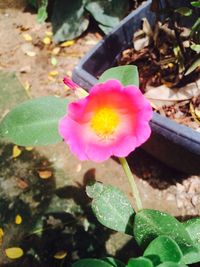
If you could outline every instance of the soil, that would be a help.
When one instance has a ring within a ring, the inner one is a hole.
[[[46,147],[37,147],[32,150],[20,147],[20,155],[13,157],[13,151],[14,145],[1,142],[0,150],[0,226],[4,231],[0,252],[0,266],[40,266],[44,267],[57,266],[69,266],[70,262],[79,258],[90,257],[103,257],[107,255],[113,255],[122,260],[126,260],[133,255],[132,249],[134,244],[131,237],[103,228],[95,219],[89,206],[90,201],[85,193],[85,185],[88,179],[95,179],[104,183],[116,186],[126,193],[134,207],[134,200],[128,183],[124,178],[124,173],[118,161],[113,158],[101,164],[90,162],[81,162],[72,155],[65,144],[61,143]],[[47,95],[57,95],[67,97],[72,93],[62,84],[64,74],[70,76],[74,68],[82,56],[92,48],[102,37],[97,31],[89,31],[66,47],[52,43],[44,44],[43,39],[51,29],[50,23],[38,24],[36,20],[36,15],[26,9],[18,3],[17,8],[7,8],[0,6],[0,23],[1,27],[0,38],[1,42],[0,51],[0,71],[15,72],[24,87],[24,95],[32,98]],[[141,195],[144,208],[157,209],[168,212],[182,220],[200,215],[200,176],[181,173],[163,164],[140,149],[129,155],[128,160],[136,180]],[[10,260],[5,253],[5,248],[18,246],[22,247],[26,255],[18,260]],[[15,224],[16,215],[20,215],[23,219],[21,224]],[[52,57],[56,58],[57,64],[52,65]],[[1,111],[2,118],[8,110]],[[8,94],[7,100],[9,103],[9,95],[12,94],[12,89]],[[30,34],[32,40],[23,34]],[[59,260],[57,252],[61,255]]]

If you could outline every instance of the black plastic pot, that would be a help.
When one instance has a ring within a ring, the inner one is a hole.
[[[185,172],[194,173],[200,173],[200,134],[196,131],[173,121],[154,112],[153,118],[151,121],[152,134],[149,140],[142,146],[144,150],[151,154],[163,162],[174,168]],[[147,1],[143,6],[134,11],[121,22],[118,27],[97,44],[80,62],[73,72],[73,80],[82,87],[89,90],[97,81],[96,77],[109,68],[116,65],[116,60],[121,52],[126,48],[131,46],[133,34],[135,31],[141,27],[141,19],[146,17],[152,26],[155,22],[155,14],[150,11],[150,7],[151,1]]]

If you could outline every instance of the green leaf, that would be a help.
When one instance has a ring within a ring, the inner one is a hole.
[[[182,263],[176,263],[172,262],[168,261],[170,262],[166,262],[159,264],[161,265],[157,265],[157,267],[186,267],[188,266]]]
[[[124,86],[131,85],[139,86],[139,79],[137,67],[133,65],[126,65],[128,66],[124,66],[114,67],[107,70],[100,76],[99,80],[100,82],[104,82],[110,79],[116,79],[120,81]]]
[[[126,267],[153,267],[153,266],[152,262],[148,259],[144,257],[140,257],[136,258],[133,258],[129,259],[128,263]]]
[[[176,12],[183,16],[188,16],[192,15],[192,9],[191,9],[187,7],[181,7],[175,10],[175,12]]]
[[[84,260],[80,260],[76,262],[73,265],[72,263],[72,267],[112,267],[112,265],[102,260],[96,259],[82,259]]]
[[[73,39],[79,36],[87,29],[89,22],[88,18],[86,16],[84,9],[82,0],[71,1],[70,3],[67,3],[66,0],[56,0],[55,3],[53,11],[52,20],[53,29],[55,42],[60,42]]]
[[[195,1],[191,2],[191,4],[192,6],[200,8],[200,1]]]
[[[62,140],[58,132],[58,120],[66,114],[67,105],[69,100],[51,96],[46,96],[48,97],[43,97],[29,100],[19,105],[9,112],[0,124],[0,136],[6,138],[10,141],[16,144],[24,146],[45,145],[57,143],[57,142]]]
[[[47,18],[48,17],[47,10],[47,6],[42,6],[38,9],[37,20],[40,24],[41,23],[44,22]]]
[[[107,258],[103,258],[104,261],[110,264],[114,267],[125,267],[125,264],[122,262],[114,258],[110,257],[105,257]]]
[[[109,0],[111,1],[103,0],[88,0],[86,5],[85,6],[86,9],[93,17],[99,24],[100,27],[107,35],[108,29],[110,30],[117,25],[120,21],[127,13],[129,9],[129,1],[127,0],[122,0],[124,1],[118,0]],[[101,25],[105,26],[107,27],[101,27]]]
[[[149,244],[153,240],[157,237],[161,235],[166,235],[172,238],[179,246],[183,254],[186,254],[193,250],[196,250],[190,237],[184,226],[175,218],[164,212],[157,211],[157,210],[144,209],[140,211],[135,215],[134,224],[134,235],[137,242],[141,247],[145,249]]]
[[[200,44],[192,44],[190,47],[191,49],[198,53],[200,53]]]
[[[200,57],[196,59],[188,69],[186,73],[185,72],[185,76],[188,75],[193,72],[196,68],[200,66]]]
[[[196,245],[197,250],[196,252],[192,252],[186,255],[185,254],[184,261],[186,264],[190,264],[198,262],[200,262],[200,218],[195,218],[190,220],[189,220],[183,224],[185,227],[191,238],[194,243],[195,247]]]
[[[97,218],[100,223],[109,228],[117,231],[122,232],[133,235],[133,218],[135,213],[130,203],[124,194],[118,189],[109,185],[104,185],[99,183],[95,183],[86,187],[86,191],[89,196],[93,198],[92,203],[92,207],[93,211]],[[98,192],[92,195],[91,194],[92,191],[95,192],[94,187],[98,188],[98,184],[100,184]]]
[[[143,255],[151,259],[154,264],[155,265],[156,265],[162,262],[169,261],[175,262],[178,263],[182,260],[182,257],[183,255],[179,247],[175,241],[171,238],[167,236],[163,235],[164,236],[159,236],[150,243],[144,252],[144,254]],[[159,257],[154,257],[154,256],[158,256]],[[155,263],[154,260],[156,260],[156,261]],[[157,262],[157,260],[158,260],[160,261]]]

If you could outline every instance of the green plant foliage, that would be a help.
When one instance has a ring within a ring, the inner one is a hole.
[[[200,8],[200,1],[195,1],[191,2],[191,4],[192,6]]]
[[[196,68],[200,66],[200,57],[196,59],[188,69],[185,74],[186,75],[188,75],[196,69]]]
[[[125,264],[122,262],[114,258],[110,257],[107,257],[103,259],[104,261],[109,263],[110,264],[114,267],[125,267]]]
[[[82,259],[84,260],[80,260],[76,262],[71,266],[74,267],[112,267],[112,265],[107,262],[103,261],[105,260],[93,259]]]
[[[66,114],[67,105],[69,100],[51,96],[48,96],[26,101],[16,107],[10,112],[7,115],[0,124],[0,136],[3,137],[16,144],[24,146],[45,145],[52,144],[56,143],[62,140],[58,132],[58,122],[60,118]]]
[[[127,14],[129,7],[129,1],[127,0],[122,0],[124,1],[118,0],[113,0],[109,1],[105,0],[88,0],[86,6],[85,5],[86,10],[90,13],[97,22],[99,26],[104,32],[106,34],[114,27],[118,24],[123,17]]]
[[[140,257],[136,258],[133,258],[129,259],[128,263],[126,267],[153,267],[153,266],[152,262],[148,259],[144,257]]]
[[[104,82],[110,79],[116,79],[120,81],[124,86],[131,85],[139,86],[139,77],[137,67],[133,65],[126,65],[128,66],[124,66],[114,67],[107,70],[100,76],[99,80],[100,82]]]
[[[187,7],[181,7],[175,10],[175,11],[183,16],[188,16],[192,15],[192,9],[191,9]]]
[[[192,44],[190,47],[191,49],[198,53],[200,53],[200,44]]]
[[[37,19],[39,23],[41,23],[45,21],[46,20],[48,16],[47,11],[47,6],[41,6],[38,10]]]
[[[54,6],[53,12],[52,19],[51,19],[53,27],[54,37],[55,42],[61,42],[67,40],[73,39],[79,36],[87,29],[89,22],[89,20],[85,12],[82,0],[75,0],[70,2],[66,2],[66,0],[56,0]]]
[[[114,187],[109,185],[105,185],[98,183],[94,183],[86,187],[86,191],[89,197],[93,198],[92,203],[92,208],[95,215],[99,222],[105,226],[111,229],[128,234],[132,235],[133,231],[133,220],[135,213],[131,205],[125,195],[118,189]],[[97,191],[94,189],[97,188]]]
[[[188,266],[182,263],[176,263],[172,262],[168,261],[170,262],[166,262],[159,264],[161,265],[157,265],[157,267],[186,267]]]
[[[184,225],[191,238],[196,246],[197,250],[196,252],[191,252],[185,256],[185,262],[188,264],[199,262],[200,262],[200,218],[193,218],[195,219],[188,220],[188,221],[184,223]]]
[[[179,247],[175,241],[171,238],[167,236],[163,235],[164,236],[159,236],[151,242],[147,248],[146,249],[143,255],[150,258],[153,262],[155,266],[156,265],[163,262],[170,261],[178,263],[181,262],[183,254],[182,253]],[[154,260],[155,258],[156,262]],[[159,262],[156,261],[159,260]],[[153,256],[158,256],[156,257]]]
[[[134,235],[137,242],[141,247],[145,249],[149,244],[153,240],[157,237],[161,235],[166,235],[172,238],[179,246],[183,254],[184,255],[192,251],[196,251],[193,242],[190,237],[184,226],[175,218],[166,213],[155,210],[149,210],[145,209],[140,211],[135,215],[134,224]]]

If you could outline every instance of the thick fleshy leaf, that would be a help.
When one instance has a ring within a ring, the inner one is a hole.
[[[112,186],[108,185],[104,185],[99,182],[86,186],[86,191],[89,197],[93,198],[92,203],[92,207],[93,211],[97,218],[100,223],[109,228],[117,231],[122,232],[133,235],[133,220],[135,213],[130,203],[124,194],[118,189]]]
[[[51,96],[29,100],[17,106],[10,112],[6,116],[0,124],[0,136],[7,139],[12,142],[18,145],[27,146],[44,145],[53,144],[58,142],[62,140],[58,132],[58,120],[66,114],[67,105],[69,100]]]
[[[133,65],[129,65],[127,66],[120,66],[111,68],[107,70],[100,76],[99,80],[100,82],[104,82],[110,79],[116,79],[120,81],[124,86],[131,85],[139,86],[139,79],[137,67]]]
[[[103,261],[105,260],[93,259],[82,259],[84,260],[80,260],[76,262],[71,266],[74,267],[112,267],[112,265],[107,262]]]
[[[86,5],[85,6],[86,10],[92,15],[99,25],[102,25],[110,28],[111,29],[117,25],[123,17],[127,14],[129,7],[129,1],[127,0],[122,0],[124,1],[118,0],[109,0],[111,1],[103,0],[88,0]],[[100,28],[104,31],[107,31],[104,33],[108,34],[107,28]]]
[[[177,243],[171,238],[163,235],[164,236],[159,236],[150,243],[146,249],[143,255],[149,258],[153,261],[154,265],[158,265],[158,264],[163,262],[170,261],[178,263],[181,262],[183,254],[182,253]]]
[[[197,250],[196,252],[191,252],[184,257],[184,261],[186,264],[190,264],[200,262],[200,218],[193,218],[195,219],[188,220],[188,221],[184,223],[184,225],[191,238],[196,246]]]
[[[168,261],[170,262],[165,262],[158,265],[156,266],[159,267],[186,267],[188,266],[183,263],[178,263],[172,262]]]
[[[192,251],[196,251],[193,242],[190,237],[184,226],[175,218],[164,212],[162,212],[155,210],[151,210],[145,209],[140,211],[135,215],[134,224],[134,235],[136,240],[139,245],[145,249],[155,238],[161,235],[166,235],[172,238],[179,246],[181,250],[184,255]]]
[[[128,264],[127,263],[126,267],[153,267],[153,263],[151,262],[152,261],[144,257],[139,257],[137,258],[133,258],[129,259]]]
[[[60,42],[73,39],[79,36],[87,29],[89,22],[88,18],[87,18],[84,10],[83,1],[81,0],[72,1],[68,3],[64,0],[56,0],[55,3],[53,11],[52,20],[53,29],[55,42]]]
[[[103,258],[104,261],[110,264],[114,267],[125,267],[125,263],[122,262],[114,258],[110,257],[105,257],[107,258]]]

